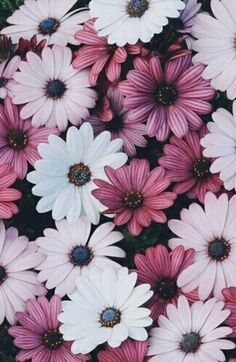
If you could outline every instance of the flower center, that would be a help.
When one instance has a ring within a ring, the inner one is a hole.
[[[63,343],[63,339],[62,334],[58,331],[60,330],[56,329],[54,330],[48,330],[43,336],[43,341],[44,343],[49,349],[54,350],[60,348]]]
[[[3,266],[0,266],[0,285],[4,283],[3,282],[7,279],[7,275],[6,270]]]
[[[182,350],[186,353],[195,353],[198,349],[201,343],[201,340],[199,334],[194,332],[190,332],[190,333],[184,335],[182,340],[180,344]]]
[[[69,179],[70,182],[77,186],[82,186],[88,182],[89,180],[90,182],[91,174],[90,169],[85,165],[82,163],[78,163],[80,164],[76,164],[70,167],[70,170],[68,175]]]
[[[127,12],[130,17],[142,17],[146,11],[149,7],[149,1],[147,0],[130,0],[127,7]]]
[[[49,18],[42,20],[39,25],[39,32],[43,35],[50,35],[57,31],[58,27],[60,26],[60,22],[57,20],[53,18]]]
[[[209,160],[205,159],[206,158],[201,158],[194,163],[193,167],[193,171],[197,178],[202,179],[203,179],[207,178],[210,174],[210,164]]]
[[[28,142],[28,138],[26,134],[23,132],[19,130],[12,130],[8,135],[8,140],[9,146],[13,148],[14,149],[19,150],[25,148]]]
[[[107,308],[101,313],[100,318],[100,322],[103,327],[113,327],[117,324],[120,323],[121,317],[121,313],[120,311],[115,309],[116,308]]]
[[[115,116],[111,121],[107,122],[106,121],[105,129],[111,132],[117,132],[121,130],[122,130],[124,122],[123,123],[123,118],[120,116]]]
[[[172,299],[177,293],[177,288],[176,281],[173,280],[169,278],[163,278],[158,284],[156,290],[160,297],[164,299]]]
[[[156,91],[156,99],[157,103],[164,106],[168,106],[172,104],[176,101],[177,97],[177,92],[174,87],[167,85],[163,85],[159,87],[158,87]]]
[[[230,251],[230,246],[229,242],[223,239],[218,239],[211,241],[208,245],[208,255],[213,259],[217,261],[222,261],[226,259],[229,255]]]
[[[86,246],[81,245],[79,246],[74,247],[70,254],[70,259],[72,263],[76,266],[85,266],[89,264],[93,257],[91,250]]]
[[[55,100],[61,98],[64,94],[66,90],[66,86],[65,85],[62,81],[58,80],[51,80],[53,81],[48,81],[46,85],[45,90],[46,96]]]
[[[0,88],[4,87],[7,83],[8,81],[6,78],[2,77],[0,77]]]
[[[124,196],[123,201],[124,206],[128,208],[129,209],[135,209],[143,205],[143,197],[141,193],[139,192],[129,192]]]

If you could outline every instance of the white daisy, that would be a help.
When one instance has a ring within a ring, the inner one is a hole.
[[[194,203],[190,205],[189,209],[183,209],[181,212],[181,220],[170,220],[168,225],[172,232],[176,234],[179,238],[173,238],[169,240],[169,245],[172,250],[181,244],[186,249],[194,248],[196,255],[193,264],[186,268],[180,275],[177,281],[178,286],[186,293],[190,292],[198,288],[199,298],[205,301],[213,292],[213,296],[219,299],[223,299],[222,289],[229,287],[236,286],[236,222],[236,194],[229,201],[226,194],[222,194],[218,199],[212,192],[207,192],[205,199],[205,212],[199,204]]]
[[[6,60],[0,64],[0,98],[4,99],[4,98],[8,96],[12,97],[11,88],[12,84],[14,83],[13,76],[15,72],[18,68],[21,61],[21,60],[19,56],[14,56],[10,61]]]
[[[24,4],[10,16],[6,21],[11,25],[2,29],[1,33],[11,37],[13,43],[17,44],[21,37],[25,39],[29,40],[36,34],[38,42],[39,40],[46,39],[48,45],[53,44],[64,46],[68,43],[76,45],[80,43],[75,39],[74,35],[78,30],[82,29],[82,25],[77,25],[83,23],[89,18],[88,11],[81,9],[83,11],[78,12],[78,10],[68,13],[69,10],[76,4],[77,0],[25,0]]]
[[[195,63],[201,62],[207,66],[202,75],[204,79],[212,79],[211,83],[212,87],[221,91],[227,91],[227,95],[229,99],[234,99],[236,96],[236,17],[236,4],[235,0],[211,0],[211,8],[215,18],[205,12],[198,15],[195,24],[192,29],[192,34],[197,40],[193,42],[192,49],[199,53],[192,58]]]
[[[48,257],[39,267],[40,272],[38,277],[41,282],[47,281],[46,285],[47,289],[56,288],[54,292],[62,297],[66,294],[72,293],[75,289],[75,278],[79,275],[86,276],[91,268],[97,267],[102,269],[108,266],[120,267],[120,265],[107,257],[112,257],[121,258],[125,257],[125,253],[121,248],[112,245],[123,239],[123,235],[117,231],[112,231],[116,225],[111,222],[109,222],[99,226],[90,237],[91,225],[90,221],[86,217],[82,217],[74,224],[69,224],[65,219],[57,222],[56,223],[57,230],[53,229],[48,229],[44,230],[44,237],[40,237],[36,240],[36,244],[40,247],[41,252]]]
[[[152,319],[149,317],[150,309],[140,307],[153,295],[149,284],[142,284],[135,287],[137,277],[137,273],[133,272],[129,274],[127,268],[123,267],[118,269],[108,268],[101,270],[95,268],[91,269],[87,277],[78,276],[76,280],[77,290],[68,297],[72,300],[62,302],[62,308],[63,312],[57,318],[64,324],[60,327],[60,331],[63,335],[64,340],[73,341],[71,349],[74,354],[80,353],[85,354],[91,351],[101,344],[107,342],[111,347],[116,348],[125,340],[129,337],[139,341],[143,341],[147,339],[148,335],[145,327],[152,325]]]
[[[233,115],[225,109],[221,108],[212,114],[212,118],[214,122],[208,122],[207,126],[210,132],[201,139],[201,144],[205,149],[202,154],[206,157],[215,158],[210,168],[210,173],[216,173],[220,172],[220,178],[224,183],[224,187],[228,190],[236,189],[236,120],[236,104],[234,101],[233,108]]]
[[[92,126],[86,122],[78,129],[75,127],[70,127],[67,132],[66,141],[62,140],[59,136],[49,135],[49,144],[40,144],[38,148],[39,153],[42,159],[35,162],[35,171],[28,174],[27,180],[37,185],[32,188],[33,194],[42,197],[37,206],[37,212],[42,213],[52,210],[52,215],[55,220],[60,220],[66,217],[69,222],[73,223],[77,221],[81,215],[87,215],[91,222],[95,224],[99,223],[99,211],[104,209],[97,199],[95,199],[91,192],[97,186],[93,183],[94,178],[107,179],[104,169],[105,166],[110,166],[115,169],[122,166],[127,160],[127,155],[119,151],[122,146],[123,141],[121,139],[111,140],[111,135],[109,131],[104,131],[94,139]]]
[[[184,9],[185,5],[183,1],[179,0],[96,0],[91,0],[89,4],[91,17],[97,18],[94,26],[99,31],[97,35],[104,36],[108,36],[108,42],[111,44],[115,43],[119,46],[123,46],[127,43],[134,44],[140,39],[144,42],[149,42],[154,35],[162,32],[164,26],[168,24],[168,17],[173,18],[179,18],[179,10]]]
[[[190,307],[187,300],[184,296],[179,296],[177,307],[170,303],[167,307],[167,317],[161,315],[158,321],[159,327],[151,329],[147,356],[153,356],[148,362],[213,362],[226,361],[225,356],[222,350],[234,349],[235,344],[224,338],[232,332],[232,328],[220,326],[230,314],[230,310],[224,310],[224,301],[217,302],[215,298],[210,299],[206,302],[199,301],[194,303]]]
[[[81,119],[88,117],[89,113],[88,108],[94,108],[97,96],[96,92],[90,88],[88,79],[89,75],[89,70],[76,71],[71,65],[72,55],[72,51],[67,47],[53,46],[52,49],[48,47],[44,48],[41,57],[32,52],[28,52],[26,56],[28,62],[22,61],[19,67],[20,71],[15,73],[14,78],[17,83],[12,87],[13,97],[13,103],[18,104],[24,104],[21,110],[21,118],[26,119],[32,117],[32,125],[36,127],[44,125],[51,127],[57,126],[61,132],[67,128],[68,120],[73,124],[77,125],[81,123]]]

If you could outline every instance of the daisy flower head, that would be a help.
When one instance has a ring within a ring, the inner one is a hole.
[[[25,0],[23,5],[22,5],[6,20],[10,25],[1,30],[1,34],[5,34],[11,38],[14,44],[18,43],[18,42],[21,37],[29,41],[35,34],[37,36],[37,40],[41,42],[42,38],[47,40],[48,45],[53,44],[64,46],[68,43],[75,45],[80,44],[74,37],[75,32],[80,28],[82,28],[81,24],[89,18],[88,11],[81,11],[76,13],[75,11],[67,12],[76,4],[76,0],[69,0],[65,1],[51,0],[46,1],[42,0]]]
[[[40,271],[38,278],[41,282],[47,281],[46,285],[47,289],[56,288],[54,292],[62,297],[66,294],[72,293],[76,289],[75,280],[78,275],[86,276],[92,267],[97,267],[102,269],[108,266],[120,267],[120,265],[108,257],[125,258],[125,252],[114,244],[123,239],[123,235],[117,231],[113,231],[115,225],[111,222],[106,223],[98,227],[90,237],[91,223],[86,217],[82,217],[75,223],[70,225],[66,219],[56,222],[56,229],[44,229],[44,237],[40,237],[36,240],[36,244],[40,247],[41,252],[46,255],[46,259],[38,268]]]
[[[226,288],[222,290],[222,293],[225,299],[225,307],[231,311],[231,313],[225,322],[225,324],[229,325],[232,329],[232,334],[230,334],[234,337],[236,337],[236,318],[235,320],[236,314],[236,288],[234,287],[229,287],[231,288]]]
[[[18,68],[21,61],[20,57],[19,56],[15,56],[9,61],[8,59],[4,61],[0,64],[0,98],[3,99],[7,96],[12,96],[11,88],[12,84],[14,84],[13,76],[15,72]]]
[[[172,182],[176,182],[172,190],[178,194],[186,193],[187,197],[193,199],[197,199],[202,203],[204,203],[205,196],[208,191],[211,191],[215,193],[219,191],[222,183],[218,176],[219,175],[213,175],[210,171],[211,165],[214,160],[206,158],[202,155],[203,149],[200,144],[200,140],[206,133],[206,127],[204,126],[198,131],[189,131],[183,139],[180,139],[175,136],[170,137],[170,143],[163,146],[164,156],[158,159],[159,164],[165,168],[166,172],[166,177],[169,177]]]
[[[163,167],[158,167],[151,171],[147,160],[132,159],[130,164],[115,170],[110,167],[106,167],[105,171],[109,181],[98,179],[94,181],[98,188],[94,189],[91,193],[107,208],[102,212],[107,215],[111,214],[115,214],[114,222],[117,226],[127,224],[129,232],[133,235],[139,235],[144,227],[149,227],[152,221],[160,223],[165,223],[167,219],[165,214],[162,210],[172,206],[176,197],[175,193],[165,191],[171,182],[165,177],[165,173]]]
[[[31,270],[40,264],[44,260],[44,256],[38,249],[34,243],[29,241],[26,236],[18,236],[18,229],[11,227],[6,230],[3,221],[0,221],[0,302],[1,306],[0,311],[0,325],[3,321],[5,317],[11,325],[16,322],[15,315],[17,311],[25,312],[25,303],[28,298],[34,298],[34,296],[45,294],[46,290],[37,279],[37,273]]]
[[[159,327],[152,329],[150,333],[149,345],[147,355],[154,356],[148,360],[151,362],[160,362],[181,361],[186,362],[190,361],[213,362],[226,361],[225,356],[222,350],[229,350],[235,348],[235,344],[225,338],[232,332],[231,328],[227,327],[220,327],[221,323],[229,316],[230,310],[224,310],[224,302],[212,298],[205,302],[199,301],[194,303],[190,306],[187,300],[184,296],[180,296],[178,300],[177,307],[170,303],[167,307],[167,317],[161,315],[158,321]]]
[[[17,312],[16,315],[17,320],[20,325],[9,327],[9,333],[14,339],[14,344],[22,350],[16,355],[16,361],[23,362],[30,359],[33,362],[41,361],[46,362],[58,361],[63,362],[85,362],[91,359],[89,355],[75,355],[70,351],[71,343],[64,341],[62,335],[59,331],[59,322],[57,318],[58,315],[61,311],[61,300],[59,296],[54,295],[49,302],[46,297],[41,296],[36,300],[28,299],[26,303],[26,312]]]
[[[185,6],[185,8],[180,12],[180,16],[176,21],[176,28],[179,33],[186,35],[185,40],[186,43],[188,48],[191,49],[192,47],[192,39],[190,36],[191,30],[196,21],[197,14],[201,8],[201,4],[197,1],[199,0],[184,0]],[[175,19],[173,19],[173,23],[175,23]]]
[[[79,276],[76,280],[76,284],[77,288],[73,294],[69,295],[70,300],[62,302],[62,308],[63,312],[57,317],[62,324],[60,330],[65,340],[73,341],[71,349],[73,354],[84,353],[88,353],[101,344],[107,342],[110,347],[114,348],[118,347],[129,337],[135,340],[144,341],[149,337],[145,328],[152,324],[152,320],[149,316],[151,310],[141,307],[152,295],[152,291],[150,291],[150,285],[146,284],[135,286],[137,278],[137,273],[133,272],[129,274],[127,268],[123,267],[116,269],[110,267],[100,270],[95,268],[91,269],[87,277]]]
[[[223,182],[226,190],[236,190],[236,150],[235,146],[236,142],[236,104],[234,101],[233,106],[233,115],[224,108],[220,108],[215,112],[212,115],[213,122],[208,122],[207,126],[210,132],[204,136],[201,140],[201,144],[204,148],[203,155],[208,158],[214,157],[215,159],[210,168],[210,172],[214,174],[220,172],[219,177]]]
[[[47,142],[49,134],[58,134],[58,130],[56,128],[52,129],[43,127],[37,128],[33,127],[30,120],[22,120],[19,114],[19,111],[16,105],[12,104],[12,102],[8,96],[5,100],[4,105],[0,105],[0,164],[9,163],[11,167],[17,174],[18,178],[23,179],[26,175],[28,167],[28,162],[33,166],[35,161],[40,158],[37,148],[40,143]]]
[[[196,291],[186,294],[177,285],[177,280],[182,271],[192,264],[194,257],[194,249],[184,250],[183,246],[176,247],[170,254],[164,245],[158,245],[155,247],[146,248],[145,255],[140,254],[136,254],[134,258],[136,269],[135,271],[138,273],[138,283],[149,283],[154,293],[153,297],[149,300],[147,305],[150,310],[151,308],[151,316],[155,322],[161,314],[166,315],[166,308],[169,303],[176,305],[178,297],[181,295],[185,295],[189,301],[194,301],[198,300],[198,295]]]
[[[147,341],[137,341],[130,339],[128,339],[120,345],[120,347],[115,348],[111,348],[108,344],[105,351],[102,351],[98,353],[98,358],[99,362],[129,362],[133,361],[138,362],[144,362],[147,350]]]
[[[99,211],[102,211],[102,205],[92,196],[92,190],[97,187],[94,183],[94,178],[107,179],[104,170],[105,165],[116,169],[124,164],[127,160],[127,155],[119,151],[122,146],[122,139],[111,140],[111,134],[106,130],[94,139],[92,126],[86,121],[78,130],[75,126],[69,128],[66,135],[66,141],[55,135],[50,135],[48,139],[48,144],[40,144],[38,148],[39,153],[42,159],[35,162],[34,166],[35,170],[28,174],[27,179],[32,183],[37,185],[32,188],[33,194],[42,198],[37,205],[37,212],[42,213],[52,210],[52,216],[54,220],[62,220],[65,216],[70,223],[75,223],[81,215],[87,215],[93,224],[99,223]]]
[[[107,1],[105,2],[101,0],[91,0],[89,4],[90,10],[90,16],[97,19],[95,22],[95,27],[98,31],[98,36],[108,36],[108,44],[116,44],[119,46],[123,46],[128,43],[131,44],[135,44],[139,39],[144,42],[149,42],[155,33],[161,33],[164,26],[168,24],[168,18],[175,18],[179,17],[179,10],[184,9],[184,2],[180,0],[123,0],[118,2],[115,0]]]
[[[214,17],[207,13],[202,13],[198,14],[195,24],[192,29],[192,34],[197,40],[193,41],[192,46],[197,53],[193,58],[194,63],[201,63],[207,65],[203,73],[203,78],[211,80],[212,87],[221,91],[227,91],[227,97],[232,100],[236,97],[236,72],[235,68],[236,50],[235,43],[236,23],[235,19],[236,9],[236,4],[234,0],[212,0],[210,3],[212,12]]]
[[[107,94],[107,99],[109,102],[110,108],[112,112],[112,118],[108,121],[109,120],[104,121],[96,116],[90,116],[85,120],[92,124],[95,134],[98,134],[105,130],[107,130],[111,132],[112,139],[121,138],[123,141],[123,147],[124,151],[127,155],[132,157],[136,155],[136,146],[141,147],[145,147],[147,143],[146,139],[144,138],[146,127],[143,123],[135,120],[129,121],[129,111],[124,108],[123,103],[124,96],[115,88],[109,87]]]
[[[227,194],[222,194],[218,199],[213,193],[208,192],[205,198],[204,209],[199,205],[195,203],[191,204],[189,208],[181,210],[181,220],[170,220],[168,225],[172,232],[178,236],[178,238],[173,238],[169,240],[169,245],[172,250],[181,244],[186,249],[193,248],[195,251],[195,257],[193,263],[184,270],[183,270],[178,279],[177,284],[184,292],[188,293],[198,287],[199,298],[203,300],[207,299],[211,294],[218,299],[223,299],[222,291],[225,287],[236,286],[236,284],[234,276],[236,272],[235,258],[236,254],[235,240],[236,234],[236,194],[228,200]]]
[[[127,76],[127,80],[121,82],[118,88],[126,97],[124,101],[124,107],[130,110],[129,119],[142,122],[147,121],[146,133],[150,137],[156,136],[157,140],[162,141],[166,140],[171,130],[176,136],[180,138],[186,135],[189,130],[198,130],[202,125],[202,121],[199,115],[207,114],[211,111],[212,107],[209,102],[214,96],[215,92],[210,86],[210,82],[202,79],[202,72],[204,68],[201,64],[193,66],[191,62],[191,55],[184,55],[171,60],[165,63],[163,70],[160,59],[157,55],[148,59],[143,59],[137,58],[134,62],[135,69],[128,72]]]
[[[41,57],[33,52],[28,52],[26,56],[28,62],[22,61],[19,66],[20,71],[15,73],[14,77],[16,84],[12,86],[13,98],[13,103],[18,104],[24,104],[20,114],[22,119],[27,119],[32,117],[32,126],[37,127],[44,125],[48,127],[58,127],[60,131],[64,131],[68,125],[68,121],[75,125],[80,124],[82,118],[88,117],[89,113],[88,108],[94,108],[97,95],[95,91],[91,89],[88,79],[89,74],[88,70],[77,71],[71,66],[72,52],[69,47],[63,47],[54,45],[52,48],[47,47],[42,50]]]
[[[17,176],[16,172],[12,171],[11,166],[8,164],[4,164],[0,165],[0,219],[7,219],[11,218],[14,214],[18,213],[19,209],[15,203],[15,201],[20,199],[22,197],[22,193],[16,189],[9,187],[16,181],[17,177]]]

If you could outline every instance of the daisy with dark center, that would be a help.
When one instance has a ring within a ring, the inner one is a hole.
[[[166,216],[162,210],[172,206],[176,197],[175,193],[165,191],[171,182],[165,177],[165,173],[163,167],[158,167],[151,171],[150,170],[148,161],[144,160],[132,159],[129,166],[124,166],[116,170],[106,166],[105,171],[109,182],[104,180],[96,179],[94,181],[98,188],[93,190],[93,194],[106,208],[103,214],[115,214],[114,222],[118,225],[122,225],[127,224],[129,231],[132,235],[139,235],[143,228],[150,226],[151,222],[165,223],[167,220]]]
[[[166,308],[169,303],[176,305],[178,297],[181,295],[185,295],[190,302],[198,300],[198,296],[197,291],[186,294],[177,286],[177,280],[182,271],[192,264],[194,257],[194,250],[190,249],[186,252],[182,246],[176,247],[170,254],[162,244],[157,246],[146,249],[145,255],[140,254],[136,254],[134,258],[135,265],[137,269],[135,270],[138,274],[138,283],[149,283],[154,293],[153,297],[149,301],[147,305],[152,311],[151,316],[155,322],[161,314],[166,316]]]
[[[169,246],[174,249],[181,244],[185,249],[193,248],[196,253],[193,263],[180,273],[177,282],[178,286],[186,293],[190,292],[198,287],[199,298],[203,300],[207,299],[211,294],[218,299],[223,299],[222,290],[227,287],[231,287],[236,286],[235,278],[236,268],[235,262],[236,248],[235,242],[236,238],[236,211],[235,204],[236,196],[232,196],[229,201],[226,194],[223,194],[217,199],[213,193],[207,192],[204,203],[205,211],[196,203],[190,205],[189,209],[183,209],[181,212],[181,220],[170,220],[168,225],[172,232],[176,234],[178,238],[170,239]]]
[[[218,302],[213,298],[204,303],[200,301],[194,303],[190,306],[187,300],[184,296],[180,296],[176,306],[170,303],[167,307],[167,317],[160,315],[158,322],[159,327],[152,329],[150,333],[149,345],[147,353],[147,356],[153,356],[148,360],[151,362],[163,362],[176,361],[188,362],[197,361],[201,362],[210,361],[214,362],[225,361],[225,356],[222,350],[229,350],[235,348],[235,344],[225,338],[231,333],[232,329],[228,327],[221,327],[221,323],[225,321],[230,314],[230,310],[224,309],[224,302]]]
[[[176,136],[172,136],[169,142],[171,143],[165,145],[163,149],[165,155],[158,159],[159,164],[165,168],[167,177],[174,183],[173,191],[179,194],[186,193],[187,196],[192,199],[197,199],[203,203],[205,196],[208,191],[217,192],[220,190],[222,183],[218,175],[214,175],[210,173],[210,167],[214,160],[203,157],[203,147],[200,146],[200,140],[206,133],[206,129],[204,126],[198,131],[193,132],[189,131],[186,136],[182,139],[177,138]]]
[[[136,154],[136,146],[141,147],[145,147],[147,143],[144,137],[145,131],[145,125],[140,122],[136,122],[136,120],[130,121],[129,118],[129,112],[124,108],[123,103],[124,98],[118,90],[110,87],[107,92],[106,97],[109,102],[110,110],[111,108],[112,115],[110,120],[104,120],[98,116],[90,116],[85,120],[92,124],[95,133],[98,134],[105,130],[110,131],[111,133],[112,139],[121,138],[123,141],[123,148],[126,153],[131,157]],[[105,110],[101,113],[104,114]]]
[[[71,343],[64,341],[59,329],[60,322],[56,319],[61,310],[61,300],[59,296],[54,295],[49,302],[46,297],[39,297],[37,301],[30,299],[26,302],[26,313],[16,313],[16,316],[19,326],[14,326],[9,329],[9,333],[14,339],[14,344],[22,350],[17,354],[16,359],[21,362],[27,361],[30,359],[34,362],[44,361],[45,362],[57,361],[66,362],[84,362],[90,360],[90,355],[75,355],[70,351]]]
[[[44,229],[44,237],[39,237],[36,242],[42,252],[47,258],[38,268],[40,271],[38,277],[40,281],[45,282],[48,289],[56,288],[54,292],[62,297],[73,292],[76,288],[75,281],[76,277],[80,275],[86,276],[90,270],[96,267],[102,269],[110,265],[118,268],[121,266],[109,257],[121,258],[125,257],[125,251],[114,245],[124,237],[121,233],[113,230],[115,226],[112,222],[105,223],[96,228],[91,236],[91,222],[85,217],[81,217],[75,224],[69,224],[66,220],[62,220],[56,223],[56,229]]]
[[[151,325],[152,320],[149,316],[151,310],[141,307],[152,295],[149,284],[143,284],[139,286],[135,286],[138,275],[134,272],[129,274],[127,268],[123,267],[116,269],[108,267],[102,270],[95,267],[89,271],[87,276],[78,276],[76,279],[76,290],[69,296],[70,300],[62,303],[63,312],[57,318],[63,323],[59,330],[63,335],[64,340],[73,341],[71,349],[74,354],[81,353],[88,353],[101,344],[107,342],[110,347],[115,348],[119,347],[128,337],[138,341],[143,341],[147,339],[147,332],[144,328]]]
[[[146,132],[149,137],[155,136],[160,141],[165,141],[171,130],[176,136],[180,138],[186,135],[189,130],[197,130],[202,126],[202,121],[199,115],[210,113],[212,107],[208,102],[214,97],[215,91],[210,87],[210,83],[202,79],[201,75],[204,68],[201,64],[193,66],[191,62],[191,55],[182,55],[167,62],[163,70],[159,57],[155,56],[148,59],[137,58],[134,62],[135,70],[130,70],[127,75],[127,80],[121,82],[118,88],[126,97],[124,101],[124,107],[130,110],[129,117],[129,121],[143,122],[147,122]]]

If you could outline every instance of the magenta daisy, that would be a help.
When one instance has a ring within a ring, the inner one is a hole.
[[[104,68],[105,72],[108,79],[113,82],[119,79],[121,72],[121,68],[122,64],[126,61],[129,54],[133,54],[134,55],[140,53],[140,47],[128,45],[123,47],[119,47],[115,45],[109,45],[106,37],[102,37],[98,36],[97,32],[94,27],[94,19],[90,19],[84,24],[83,29],[78,31],[75,35],[75,37],[80,43],[84,44],[75,54],[75,58],[73,62],[73,67],[79,70],[87,68],[92,66],[90,72],[89,81],[92,86],[96,85],[99,74],[100,74]]]
[[[227,317],[226,324],[229,325],[232,329],[232,336],[235,337],[236,337],[236,288],[234,287],[229,287],[231,288],[227,288],[223,289],[222,293],[225,299],[225,302],[226,308],[230,310],[231,312],[231,313],[228,318]]]
[[[16,313],[17,320],[20,326],[14,326],[9,329],[9,334],[14,337],[14,344],[22,350],[16,355],[16,360],[20,362],[31,360],[34,362],[84,362],[90,360],[90,355],[74,355],[70,350],[71,342],[64,342],[62,335],[59,331],[59,322],[57,318],[62,309],[61,306],[61,301],[60,296],[54,295],[49,302],[44,296],[39,297],[37,301],[30,299],[26,302],[26,306],[27,312],[24,313],[20,312]]]
[[[94,182],[99,188],[92,191],[92,194],[107,208],[103,214],[115,214],[114,222],[118,225],[122,225],[127,224],[130,233],[134,235],[139,235],[143,228],[150,226],[151,222],[165,223],[167,220],[166,216],[162,210],[172,206],[176,197],[175,193],[165,191],[171,182],[165,178],[165,173],[163,167],[158,167],[151,171],[150,170],[148,161],[132,159],[129,166],[124,166],[116,170],[106,166],[105,171],[108,178],[109,182],[103,180],[95,179]]]
[[[56,129],[42,127],[38,128],[33,127],[30,120],[21,120],[17,106],[13,105],[8,96],[5,100],[4,105],[0,105],[0,164],[9,163],[20,179],[24,178],[27,172],[28,167],[27,162],[28,162],[33,166],[35,161],[41,158],[40,157],[37,148],[40,143],[46,143],[50,134],[59,134],[58,130]]]
[[[211,191],[215,193],[220,190],[222,183],[217,174],[216,175],[210,174],[210,168],[213,161],[204,157],[203,154],[203,148],[200,144],[200,140],[206,133],[206,129],[204,126],[198,131],[189,131],[183,139],[173,136],[170,139],[170,144],[166,144],[163,149],[165,155],[158,160],[159,164],[165,168],[167,177],[176,184],[172,190],[178,194],[186,193],[189,198],[194,199],[199,199],[199,201],[203,203],[207,191]]]
[[[147,307],[152,310],[151,318],[156,321],[161,314],[166,315],[166,308],[169,303],[176,305],[178,297],[183,294],[192,302],[198,300],[198,295],[196,291],[186,294],[177,286],[177,281],[178,277],[183,270],[193,263],[194,255],[194,250],[192,249],[185,251],[182,246],[176,247],[170,254],[164,245],[159,245],[155,247],[150,247],[146,250],[145,255],[140,254],[136,254],[134,260],[137,269],[135,270],[138,274],[138,284],[146,283],[150,284],[154,294],[152,298],[148,302]]]
[[[103,131],[107,130],[111,132],[112,139],[119,138],[123,140],[123,150],[131,157],[136,155],[136,150],[135,146],[145,147],[147,143],[146,139],[144,138],[145,130],[145,125],[138,121],[134,120],[130,121],[129,118],[129,112],[123,106],[123,97],[117,89],[110,87],[107,93],[106,99],[108,100],[110,108],[112,112],[112,117],[109,121],[105,121],[95,116],[90,116],[85,120],[92,124],[95,134],[99,134]],[[103,105],[107,108],[107,102]],[[105,110],[101,113],[105,115]]]
[[[214,96],[215,92],[210,86],[210,82],[202,79],[203,65],[192,65],[191,60],[191,55],[185,55],[172,60],[166,63],[163,70],[160,60],[158,56],[153,57],[148,60],[139,58],[134,61],[135,70],[130,70],[127,75],[127,79],[119,84],[119,89],[126,97],[123,105],[130,110],[129,119],[142,122],[147,121],[147,127],[146,132],[149,137],[155,136],[160,141],[166,140],[169,134],[170,130],[178,137],[182,137],[187,134],[188,130],[196,130],[201,127],[202,121],[199,115],[207,114],[211,111],[212,107],[209,102]]]
[[[120,347],[116,348],[111,348],[108,344],[105,351],[102,351],[98,353],[98,358],[99,362],[144,362],[147,350],[147,341],[137,341],[129,339],[122,343]]]
[[[12,97],[11,86],[14,81],[13,79],[13,75],[18,68],[21,60],[19,56],[16,56],[9,61],[8,59],[1,63],[0,64],[0,98],[4,99],[7,95]]]

